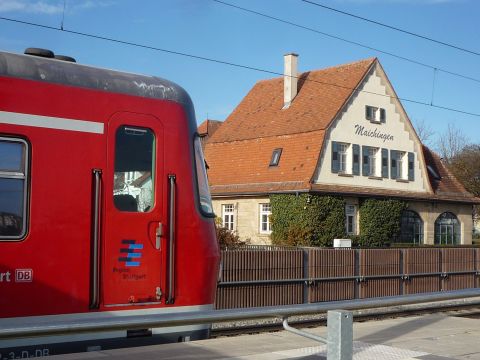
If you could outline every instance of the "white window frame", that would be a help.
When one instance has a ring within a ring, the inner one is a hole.
[[[271,229],[271,224],[270,220],[271,212],[271,204],[269,203],[263,203],[259,204],[259,233],[262,234],[271,234],[272,230]],[[266,230],[262,229],[264,224],[266,225]],[[263,220],[265,219],[266,221]]]
[[[365,107],[365,116],[366,120],[370,121],[370,122],[379,124],[382,123],[382,120],[386,122],[386,109],[373,106],[367,105]],[[384,115],[383,120],[381,115],[381,113],[382,115],[382,111]],[[371,112],[370,116],[369,117],[368,113]]]
[[[408,161],[405,161],[406,156],[406,152],[401,151],[397,151],[397,179],[404,180],[408,178]]]
[[[347,204],[346,206],[345,204],[345,217],[346,215],[345,222],[345,230],[347,235],[356,235],[357,233],[357,228],[356,230],[357,222],[357,218],[356,220],[357,214],[357,210],[356,205],[351,204]],[[352,220],[352,228],[350,232],[349,230],[349,218],[353,219]]]
[[[374,176],[372,177],[378,176],[378,163],[377,165],[378,159],[378,150],[380,149],[373,147],[369,147],[368,150],[368,156],[369,164],[368,162],[369,172],[370,176]]]
[[[348,165],[349,161],[348,160],[349,150],[350,144],[344,143],[338,143],[338,155],[339,173],[344,173],[342,174],[348,173],[348,169],[349,169]]]
[[[233,231],[234,231],[235,227],[235,208],[234,204],[222,204],[222,226],[227,229]]]

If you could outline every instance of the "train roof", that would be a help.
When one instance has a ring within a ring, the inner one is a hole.
[[[170,81],[158,77],[135,74],[98,68],[56,59],[29,55],[8,53],[0,51],[0,76],[12,77],[71,86],[136,96],[177,102],[184,105],[188,112],[193,110],[192,102],[187,92],[180,86]]]

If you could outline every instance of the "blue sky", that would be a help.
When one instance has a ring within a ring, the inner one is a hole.
[[[299,53],[299,71],[313,70],[375,56],[379,58],[399,96],[428,103],[432,101],[433,70],[369,50],[251,14],[208,0],[98,0],[67,0],[64,21],[64,29],[99,35],[278,72],[283,72],[283,54],[290,52]],[[77,36],[63,32],[31,27],[0,20],[0,49],[13,52],[22,52],[27,47],[39,47],[51,49],[56,53],[74,56],[79,63],[163,77],[181,84],[190,94],[195,104],[198,124],[206,118],[224,120],[257,81],[272,75],[150,50],[138,48]],[[298,0],[223,0],[231,3],[321,31],[454,72],[480,79],[480,57],[455,50],[325,10]],[[480,28],[479,24],[480,2],[476,0],[314,0],[320,3],[480,52]],[[480,83],[456,77],[437,71],[433,100],[434,104],[480,114]],[[64,0],[0,0],[0,16],[47,25],[59,28],[61,24]],[[438,134],[444,132],[450,122],[461,129],[472,142],[480,142],[480,118],[404,102],[404,106],[413,122],[423,121]]]

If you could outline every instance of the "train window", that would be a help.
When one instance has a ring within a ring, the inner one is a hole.
[[[117,129],[116,135],[114,173],[114,181],[113,198],[115,206],[119,211],[136,212],[146,212],[150,211],[154,204],[154,177],[155,151],[155,137],[151,129],[129,126],[122,126]]]
[[[206,170],[204,157],[200,139],[200,137],[196,135],[194,142],[195,153],[196,173],[198,189],[200,204],[200,209],[203,214],[207,216],[214,216],[213,211],[207,176],[206,175]]]
[[[0,240],[18,240],[25,236],[26,232],[26,207],[27,185],[27,166],[28,160],[27,143],[22,139],[4,138],[0,137]]]

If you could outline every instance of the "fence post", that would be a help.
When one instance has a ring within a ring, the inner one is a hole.
[[[400,295],[404,295],[406,292],[406,288],[405,290],[406,285],[405,281],[403,277],[405,274],[405,267],[406,269],[405,263],[406,259],[405,254],[405,249],[400,249],[399,264],[399,274],[403,275],[402,276],[402,278],[400,282]]]
[[[444,261],[444,254],[443,249],[439,249],[439,262],[440,262],[439,266],[439,270],[442,274],[443,273],[445,272],[444,268],[445,268],[443,261]],[[445,283],[445,279],[440,274],[440,291],[444,291]]]
[[[339,310],[327,311],[327,360],[352,360],[353,356],[353,314],[349,311]]]
[[[303,248],[303,279],[305,279],[310,278],[309,265],[309,250],[305,248]],[[309,286],[308,281],[304,281],[303,284],[303,302],[304,304],[309,303]]]
[[[474,268],[475,272],[474,277],[474,287],[477,288],[479,287],[479,280],[478,273],[480,269],[478,267],[478,262],[480,259],[478,259],[478,249],[475,248],[471,250],[475,251],[474,252],[474,257],[473,255],[474,261]]]
[[[357,280],[360,275],[360,250],[358,249],[354,249],[354,274],[357,278]],[[354,298],[359,300],[360,296],[360,281],[355,281],[354,284]]]

